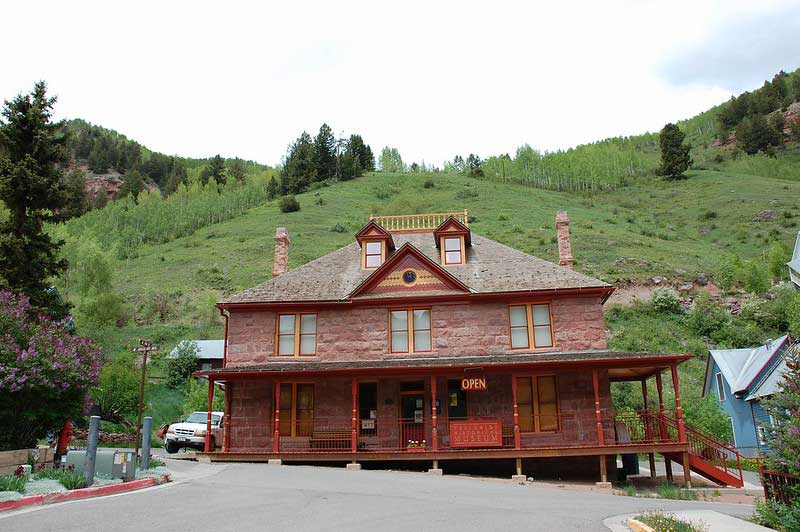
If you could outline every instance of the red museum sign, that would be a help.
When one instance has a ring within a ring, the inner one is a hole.
[[[498,420],[467,420],[465,421],[450,421],[449,426],[451,447],[502,447],[502,423]]]

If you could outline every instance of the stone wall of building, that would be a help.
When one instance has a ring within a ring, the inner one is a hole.
[[[536,350],[512,350],[510,346],[508,305],[502,302],[494,303],[483,303],[436,305],[431,306],[433,352],[418,354],[425,357],[436,356],[447,357],[532,352]],[[312,360],[378,360],[391,357],[389,342],[389,309],[385,307],[354,307],[343,309],[322,309],[317,312],[317,355],[302,358]],[[551,302],[555,346],[543,351],[606,349],[605,327],[600,297],[556,299]],[[231,367],[253,366],[275,360],[276,313],[272,311],[232,312],[229,325],[227,365]]]
[[[560,419],[558,432],[525,433],[521,435],[522,446],[532,448],[543,446],[594,445],[597,441],[597,430],[591,372],[570,372],[557,374]],[[229,389],[231,412],[229,420],[230,440],[230,452],[272,452],[274,404],[274,388],[271,381],[235,382]],[[360,382],[376,382],[378,391],[376,433],[359,437],[359,447],[365,450],[400,450],[406,446],[400,426],[401,382],[415,379],[386,378],[382,379],[360,379]],[[338,378],[314,381],[314,429],[319,430],[349,430],[351,426],[352,400],[352,379]],[[513,409],[510,374],[498,375],[487,374],[487,391],[467,392],[467,413],[470,418],[483,417],[501,419],[506,434],[513,433]],[[448,379],[460,379],[461,374],[437,377],[438,421],[441,448],[448,446]],[[610,383],[606,371],[599,371],[601,406],[604,423],[604,436],[607,442],[614,442],[613,409],[610,392]],[[432,443],[431,378],[419,378],[423,383],[423,411],[424,427],[422,433],[414,438]],[[309,437],[281,438],[281,451],[309,450]]]

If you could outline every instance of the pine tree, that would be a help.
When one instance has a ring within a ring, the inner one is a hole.
[[[227,180],[227,176],[224,159],[219,155],[215,155],[210,161],[208,165],[201,171],[201,180],[205,185],[211,178],[219,185],[225,184]]]
[[[360,166],[363,171],[369,172],[375,170],[375,160],[371,148],[365,144],[361,136],[353,133],[348,140],[348,148],[351,149],[358,158]]]
[[[26,294],[35,308],[48,312],[52,317],[61,318],[67,313],[68,307],[51,287],[50,279],[66,269],[66,261],[58,257],[62,242],[53,242],[43,228],[45,222],[56,220],[58,212],[66,206],[67,199],[62,168],[67,161],[66,140],[63,121],[53,122],[52,117],[56,98],[47,96],[45,82],[37,82],[30,94],[21,94],[4,104],[0,121],[0,198],[9,211],[8,219],[0,223],[0,278],[6,287]]]
[[[79,170],[73,170],[66,175],[65,181],[66,206],[59,213],[59,220],[65,220],[80,216],[87,211],[86,182],[84,173]]]
[[[119,197],[123,197],[130,194],[134,200],[137,200],[139,195],[145,188],[145,183],[141,174],[137,170],[133,170],[126,175],[119,192]]]
[[[270,201],[280,195],[280,188],[277,180],[273,174],[268,182],[266,191],[267,193],[267,197]]]
[[[349,147],[339,158],[339,178],[342,180],[350,180],[363,174],[362,169],[358,155]]]
[[[752,155],[760,151],[766,151],[772,146],[776,146],[780,144],[782,139],[782,132],[778,132],[774,127],[772,127],[764,116],[760,114],[756,114],[743,120],[736,129],[736,136],[737,144],[747,153]]]
[[[692,162],[690,154],[691,145],[683,143],[685,135],[675,124],[669,123],[664,126],[660,133],[659,141],[661,150],[661,166],[658,172],[669,179],[676,179],[685,178],[684,173],[688,169]]]
[[[335,177],[337,172],[337,165],[336,142],[331,129],[327,124],[323,123],[317,135],[314,139],[314,155],[313,160],[316,177],[318,181]]]
[[[312,181],[316,180],[315,150],[315,146],[310,136],[307,132],[303,132],[294,143],[290,146],[289,151],[285,159],[280,178],[281,194],[296,194],[305,191]]]
[[[227,166],[228,174],[232,177],[239,183],[243,183],[245,180],[247,175],[247,171],[243,161],[237,158],[229,161]]]

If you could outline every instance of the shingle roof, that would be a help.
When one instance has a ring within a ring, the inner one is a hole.
[[[471,356],[439,357],[425,357],[415,356],[378,360],[338,361],[277,361],[251,366],[231,367],[194,372],[197,377],[210,375],[221,376],[255,372],[326,371],[364,369],[387,369],[467,367],[472,366],[483,368],[513,364],[542,364],[602,361],[611,366],[628,367],[632,362],[660,367],[674,362],[692,358],[688,355],[638,352],[614,352],[606,350],[584,350],[544,353],[475,355]]]
[[[472,245],[467,247],[467,265],[449,266],[445,269],[475,293],[520,292],[563,289],[608,288],[609,284],[564,267],[522,252],[473,233]],[[337,301],[346,300],[352,291],[378,270],[362,270],[360,266],[361,254],[360,246],[355,242],[268,281],[225,299],[221,303],[260,303],[283,302]],[[392,233],[398,249],[408,242],[438,264],[440,260],[440,252],[436,247],[432,233]]]

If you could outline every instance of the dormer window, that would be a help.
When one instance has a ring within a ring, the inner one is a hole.
[[[434,236],[436,245],[440,250],[441,256],[441,265],[446,266],[454,266],[466,264],[467,262],[466,248],[471,245],[471,234],[469,228],[459,220],[450,215],[445,221],[440,224],[434,232]]]
[[[372,220],[356,234],[356,239],[361,247],[361,269],[377,269],[385,262],[388,254],[395,249],[394,242],[391,234],[373,220]]]
[[[462,236],[457,236],[453,237],[446,237],[442,238],[443,244],[440,246],[442,250],[442,263],[445,265],[459,265],[464,264],[464,241]]]
[[[363,255],[364,253],[363,264],[365,269],[371,269],[379,267],[383,263],[385,256],[383,241],[369,241],[364,244],[363,248]]]

